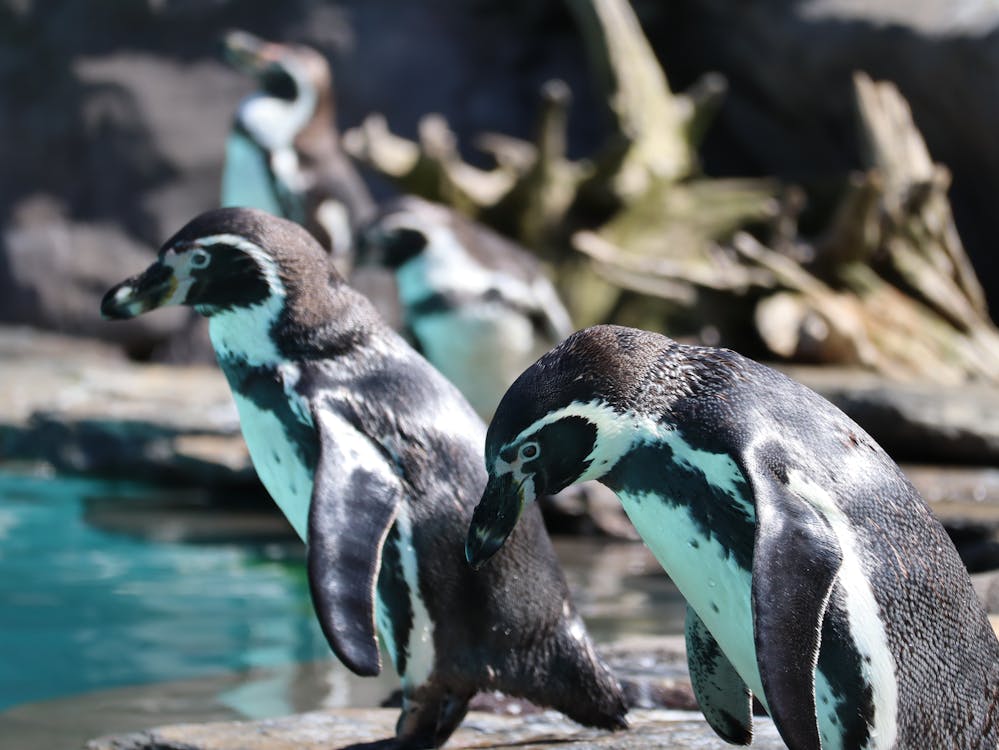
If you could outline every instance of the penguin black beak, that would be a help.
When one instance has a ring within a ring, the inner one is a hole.
[[[498,478],[490,477],[482,498],[474,511],[466,542],[466,559],[473,569],[478,569],[502,547],[515,527],[526,502],[523,484],[516,485],[511,474],[506,474]]]
[[[223,56],[228,63],[238,70],[251,75],[258,75],[270,60],[265,51],[268,47],[268,43],[248,32],[240,30],[233,30],[226,33],[222,39]]]
[[[171,268],[157,261],[144,272],[128,279],[111,288],[105,295],[101,304],[101,316],[109,320],[122,320],[132,318],[168,303],[177,290],[177,280]]]

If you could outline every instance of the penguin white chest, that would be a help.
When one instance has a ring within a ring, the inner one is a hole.
[[[535,351],[533,330],[529,321],[522,316],[510,312],[499,305],[482,302],[449,312],[422,316],[411,321],[411,327],[427,359],[458,387],[479,414],[490,415],[508,386],[541,352]]]
[[[286,426],[274,412],[261,408],[251,400],[233,393],[240,419],[241,429],[256,472],[261,482],[282,511],[302,540],[306,540],[309,508],[313,489],[313,471],[303,463],[300,449],[291,442],[286,430]]]
[[[647,545],[717,641],[749,688],[762,699],[762,685],[756,660],[751,602],[751,572],[738,565],[733,555],[715,539],[706,535],[683,504],[677,504],[652,492],[631,494],[622,492],[620,496],[624,509]]]
[[[273,179],[264,152],[244,136],[238,133],[232,133],[226,142],[226,155],[222,178],[222,190],[221,205],[226,206],[236,206],[257,208],[280,216],[283,212],[277,200]]]
[[[291,433],[304,425],[311,427],[308,407],[294,389],[299,375],[298,367],[282,358],[273,341],[265,333],[281,309],[282,299],[276,294],[260,305],[217,314],[210,318],[209,331],[213,346],[224,369],[229,361],[239,362],[241,367],[271,375],[260,378],[271,391],[266,399],[254,398],[234,387],[232,391],[239,415],[241,430],[259,479],[303,540],[306,536],[313,483],[313,470],[303,458],[303,447],[295,443]],[[268,409],[266,403],[268,399],[273,402]]]

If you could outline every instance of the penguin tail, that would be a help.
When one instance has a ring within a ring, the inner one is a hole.
[[[608,730],[622,730],[628,727],[626,715],[629,709],[629,702],[620,682],[600,658],[586,633],[570,625],[556,644],[561,647],[554,657],[548,679],[557,681],[558,696],[566,695],[566,702],[553,706],[575,721],[585,725]]]
[[[580,724],[601,729],[619,730],[628,728],[626,715],[630,705],[617,679],[598,656],[580,621],[574,617],[565,622],[554,637],[545,641],[520,665],[522,673],[496,686],[503,692],[522,697],[538,705],[554,708]]]

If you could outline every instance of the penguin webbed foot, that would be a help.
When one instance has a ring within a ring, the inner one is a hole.
[[[453,733],[466,715],[471,695],[460,695],[447,691],[435,691],[431,692],[418,689],[412,694],[403,693],[402,712],[397,722],[395,744],[388,746],[395,750],[426,750],[439,747],[445,743]],[[380,747],[376,750],[384,750]]]

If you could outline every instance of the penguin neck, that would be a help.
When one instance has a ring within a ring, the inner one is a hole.
[[[330,274],[328,284],[317,283],[317,279],[309,279],[310,283],[296,290],[287,300],[285,312],[276,322],[271,335],[281,342],[284,356],[299,359],[327,359],[355,355],[380,341],[386,327],[369,301],[336,276],[329,267]]]
[[[211,312],[209,316],[209,336],[221,366],[225,369],[227,362],[234,361],[253,367],[276,367],[284,360],[271,333],[285,310],[286,294],[273,290],[271,294],[259,304]]]
[[[198,308],[199,312],[209,317],[209,334],[219,362],[236,361],[245,367],[276,367],[291,360],[307,360],[341,356],[364,345],[378,328],[378,317],[368,301],[345,284],[324,260],[321,266],[298,269],[292,280],[275,276],[268,279],[270,294],[258,304],[222,309]]]
[[[316,99],[312,114],[299,130],[293,142],[303,161],[309,163],[316,163],[326,159],[339,150],[339,138],[336,123],[332,98],[327,89],[323,89]]]
[[[289,101],[262,94],[251,95],[240,106],[238,116],[239,123],[262,148],[273,153],[293,147],[297,134],[305,128],[316,111],[317,99],[315,92],[306,86],[295,99]]]

